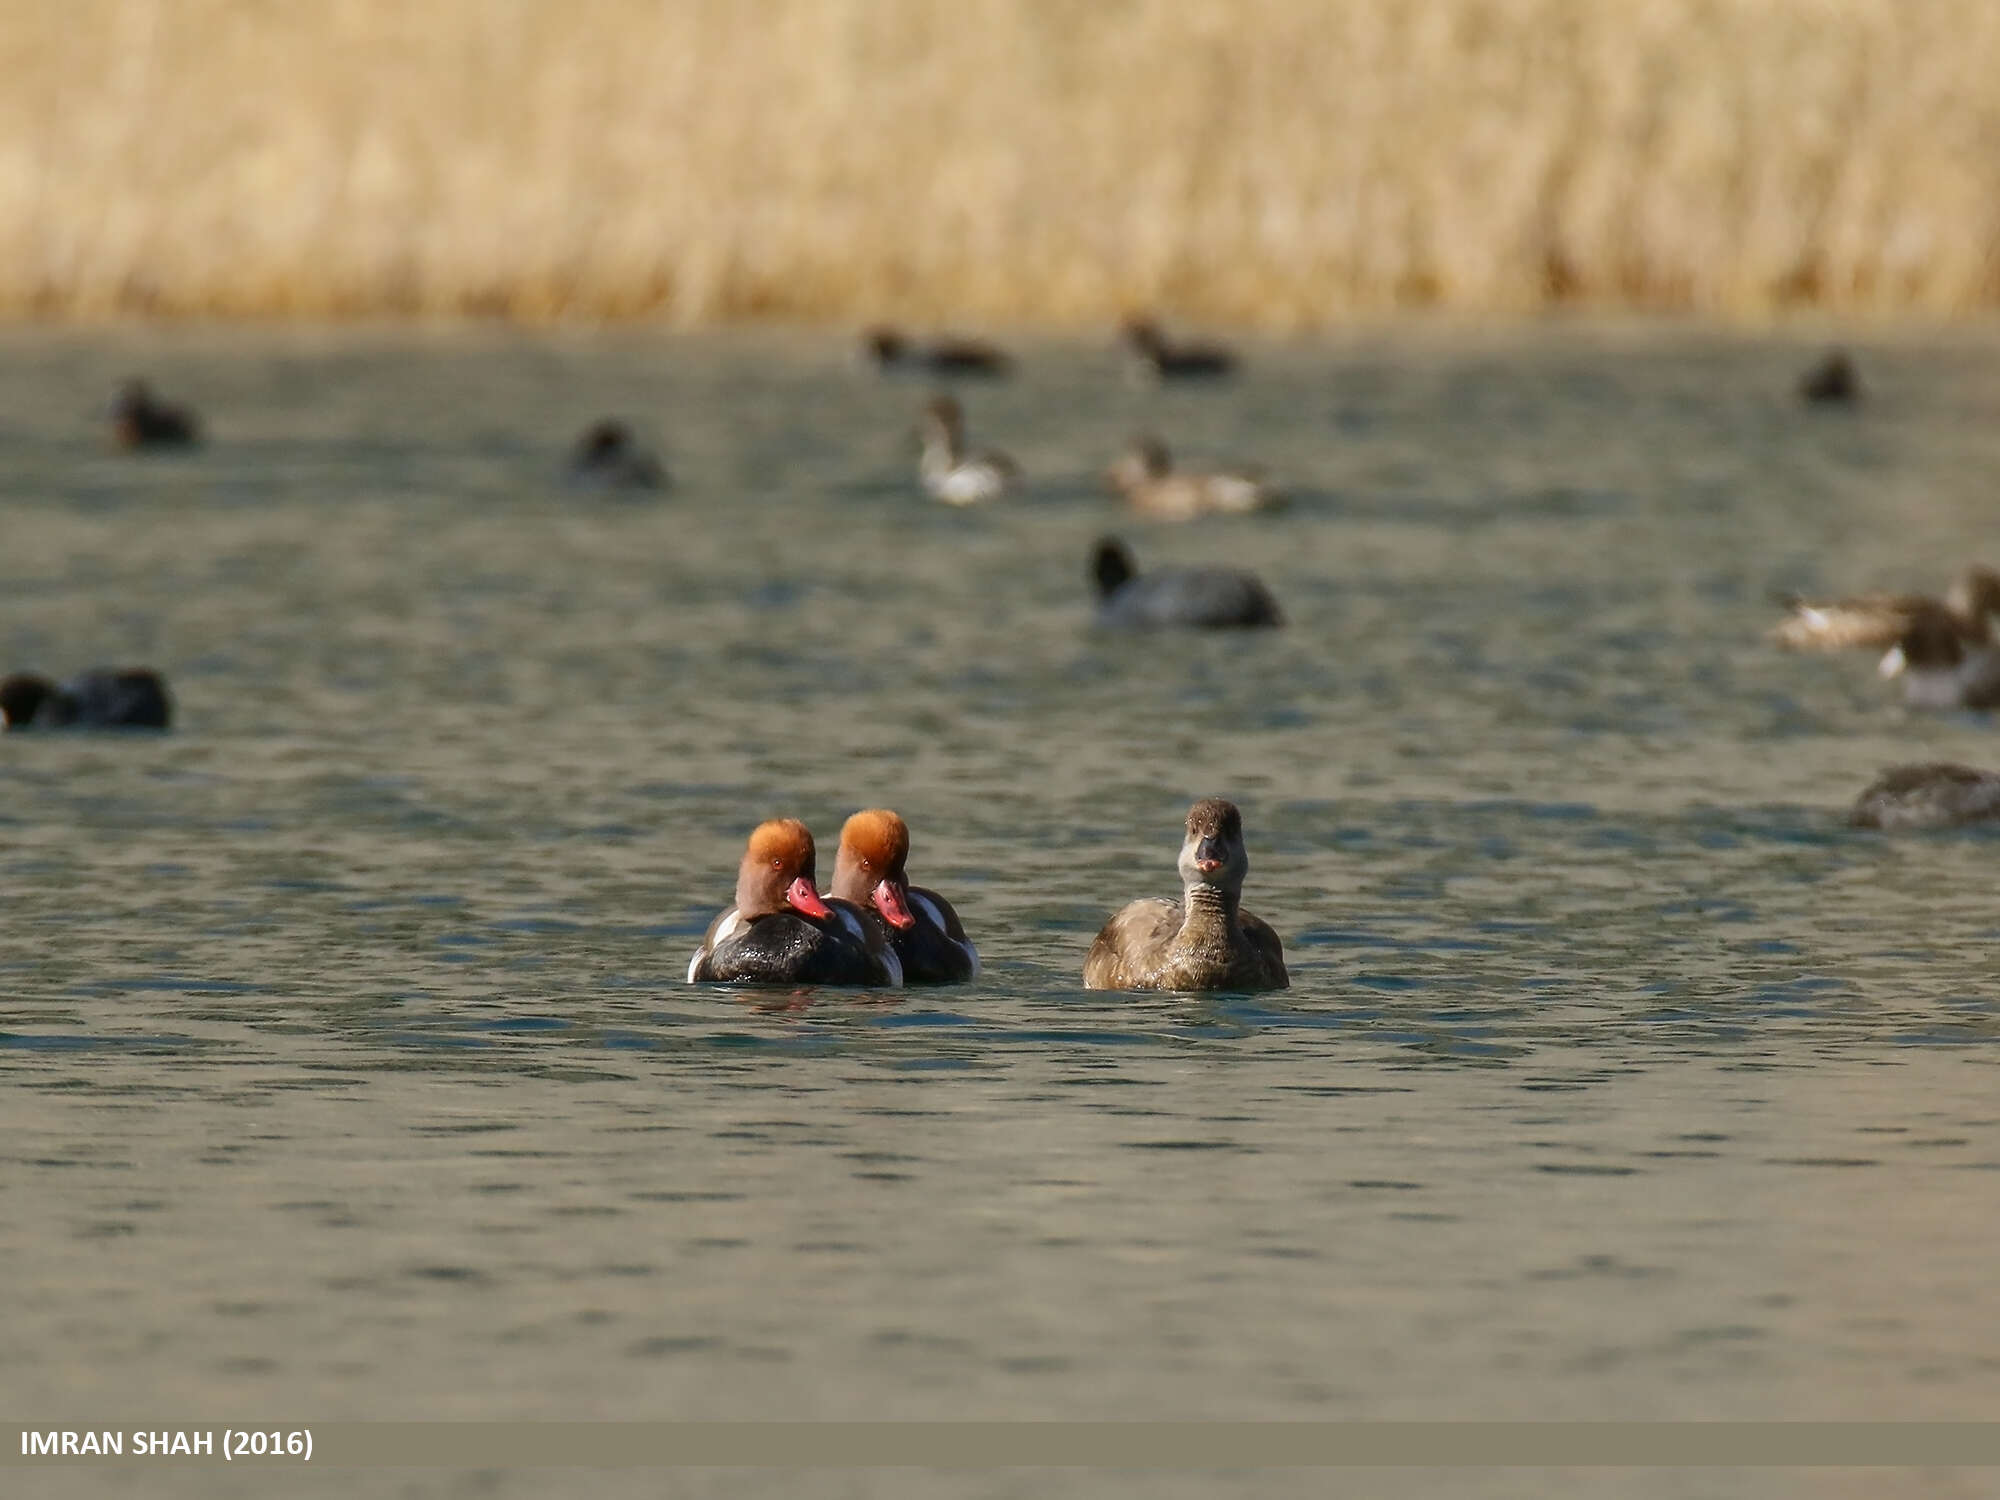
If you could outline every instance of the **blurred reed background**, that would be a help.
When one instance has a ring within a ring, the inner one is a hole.
[[[661,319],[690,324],[750,318],[1099,324],[1139,305],[1222,322],[1288,329],[1411,306],[1504,315],[1559,302],[1753,319],[1800,306],[1867,315],[1947,316],[2000,302],[2000,5],[1988,0],[1330,0],[373,0],[19,0],[0,14],[0,314]]]

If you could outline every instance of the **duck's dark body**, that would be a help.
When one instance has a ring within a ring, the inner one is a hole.
[[[1897,766],[1884,771],[1859,797],[1848,819],[1853,825],[1890,831],[1940,829],[2000,819],[2000,775],[1952,763],[1922,763]]]
[[[80,673],[59,686],[32,674],[18,674],[0,683],[0,712],[4,712],[6,728],[167,729],[171,721],[171,701],[161,678],[148,668],[94,669]]]
[[[827,902],[834,915],[820,920],[790,910],[744,919],[733,909],[717,918],[690,966],[688,978],[691,982],[796,984],[878,987],[902,982],[870,946],[862,914],[846,902]]]
[[[912,886],[908,892],[910,914],[916,919],[909,929],[886,928],[902,966],[905,984],[949,984],[967,981],[979,972],[978,956],[950,903],[935,892]]]
[[[1170,627],[1215,628],[1255,628],[1281,625],[1284,620],[1275,599],[1256,576],[1234,569],[1204,567],[1139,574],[1128,550],[1114,537],[1099,542],[1092,566],[1100,601],[1095,620],[1100,627],[1119,629],[1150,629]]]

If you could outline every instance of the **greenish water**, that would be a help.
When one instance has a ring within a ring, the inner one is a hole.
[[[1849,416],[1804,411],[1789,396],[1809,344],[1569,331],[1253,348],[1245,380],[1202,391],[1136,389],[1097,347],[1029,346],[1019,379],[964,391],[974,438],[1013,451],[1032,481],[1022,499],[964,514],[921,497],[910,431],[924,387],[861,373],[836,338],[551,342],[401,337],[10,335],[0,343],[0,669],[150,662],[170,677],[180,726],[166,738],[8,736],[0,745],[0,1263],[10,1290],[0,1409],[80,1427],[280,1411],[290,1420],[752,1418],[1984,1418],[2000,1390],[1991,1269],[2000,1151],[1993,837],[1859,834],[1839,815],[1881,765],[1939,756],[2000,768],[1989,718],[1903,714],[1866,659],[1789,658],[1763,643],[1774,588],[1937,587],[1990,540],[2000,448],[2000,344],[1985,336],[1862,347],[1874,400]],[[679,982],[756,820],[803,816],[830,851],[848,811],[886,802],[912,824],[912,875],[954,899],[987,964],[974,985],[893,996],[744,997]],[[1253,865],[1246,900],[1284,935],[1294,988],[1257,999],[1094,995],[1078,979],[1090,935],[1126,899],[1171,892],[1181,814],[1210,792],[1242,804]],[[1292,623],[1250,636],[1103,638],[1087,630],[1086,550],[1116,526],[1146,565],[1222,561],[1259,570]],[[1095,474],[1138,426],[1193,454],[1266,461],[1298,496],[1283,516],[1176,528],[1125,522]],[[134,369],[206,412],[213,442],[188,457],[134,460],[104,450],[92,411]],[[680,481],[659,500],[571,492],[555,478],[568,439],[600,413],[632,418]]]

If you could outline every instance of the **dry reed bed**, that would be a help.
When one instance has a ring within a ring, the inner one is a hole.
[[[1290,328],[1414,304],[1485,313],[1530,310],[1552,300],[1754,317],[1798,303],[1857,313],[1951,314],[2000,302],[2000,5],[1991,0],[919,0],[320,0],[27,0],[0,13],[0,313],[661,318],[691,323],[752,317],[1097,323],[1140,304],[1223,321]]]

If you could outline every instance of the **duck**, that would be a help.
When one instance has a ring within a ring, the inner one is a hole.
[[[1235,628],[1276,627],[1284,621],[1274,597],[1256,576],[1244,571],[1218,567],[1168,569],[1140,576],[1130,550],[1119,538],[1106,536],[1095,544],[1091,568],[1099,599],[1094,623],[1103,628],[1144,629],[1178,626],[1197,628]]]
[[[1912,706],[1972,706],[1929,701],[1957,696],[1961,690],[1944,687],[1946,678],[1959,680],[1977,696],[1986,671],[1985,661],[1994,643],[1991,620],[2000,610],[2000,574],[1982,564],[1968,567],[1941,599],[1923,595],[1876,593],[1828,601],[1813,601],[1793,596],[1783,598],[1789,614],[1772,630],[1772,640],[1791,650],[1883,649],[1880,672],[1888,678],[1910,671],[1905,693]]]
[[[585,430],[572,446],[566,472],[570,484],[603,489],[662,489],[669,483],[667,474],[655,456],[638,443],[631,429],[619,419],[602,419]]]
[[[816,889],[814,841],[804,822],[782,817],[759,824],[750,835],[740,869],[734,905],[713,920],[686,971],[689,983],[809,984],[901,988],[903,976],[896,954],[862,912],[845,901],[822,899]]]
[[[164,730],[171,726],[172,708],[165,684],[158,673],[149,668],[97,669],[81,672],[60,685],[36,673],[17,673],[0,680],[0,727],[10,731],[32,728],[134,729]]]
[[[927,402],[921,420],[922,452],[918,471],[924,488],[934,499],[960,506],[987,502],[1003,496],[1018,485],[1020,470],[1010,457],[995,451],[968,451],[965,446],[963,413],[958,401],[947,395],[936,395]]]
[[[1106,483],[1134,510],[1160,519],[1183,520],[1210,514],[1244,514],[1280,508],[1286,501],[1259,471],[1187,468],[1176,468],[1165,442],[1148,433],[1134,439],[1126,452],[1105,472]]]
[[[120,388],[109,409],[115,446],[129,451],[190,447],[200,442],[200,424],[189,408],[160,401],[145,380],[136,377],[127,380]]]
[[[1850,825],[1889,831],[1939,829],[2000,819],[2000,775],[1953,763],[1907,763],[1886,769],[1860,794],[1849,816]]]
[[[1221,797],[1205,797],[1189,808],[1178,868],[1184,885],[1181,901],[1144,897],[1125,906],[1098,932],[1084,964],[1083,977],[1087,989],[1142,991],[1268,991],[1289,987],[1280,937],[1267,923],[1241,907],[1241,889],[1249,867],[1239,808]]]
[[[910,886],[906,870],[910,836],[904,820],[893,810],[877,808],[856,812],[844,824],[830,894],[877,916],[887,927],[887,936],[901,964],[905,984],[949,984],[967,981],[979,974],[979,956],[950,902],[934,891]]]
[[[1990,644],[1970,644],[1955,622],[1938,613],[1921,614],[1880,661],[1879,670],[1883,678],[1903,677],[1905,706],[1915,709],[1980,710],[2000,707],[2000,652]]]
[[[915,342],[893,327],[878,325],[863,334],[863,353],[882,371],[913,371],[934,376],[999,378],[1011,373],[1014,361],[1008,354],[986,341],[946,334],[927,342]]]
[[[1119,336],[1141,371],[1159,380],[1217,378],[1233,374],[1238,366],[1234,351],[1215,343],[1177,344],[1169,341],[1156,322],[1148,318],[1137,317],[1126,320]]]
[[[1829,351],[1803,374],[1798,385],[1800,398],[1809,405],[1853,405],[1859,401],[1862,393],[1856,366],[1850,355],[1842,348]]]

